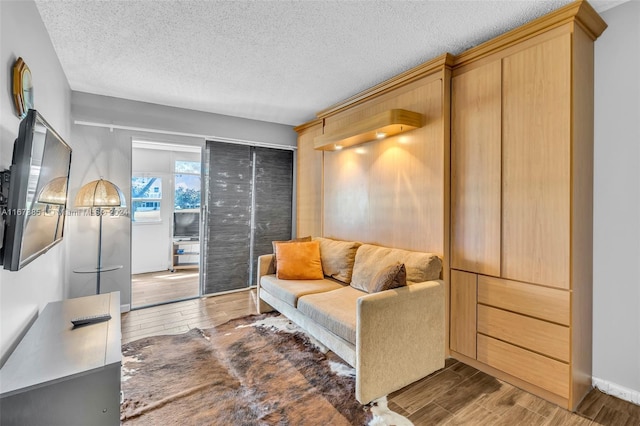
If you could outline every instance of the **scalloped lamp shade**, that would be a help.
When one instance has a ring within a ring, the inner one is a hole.
[[[81,187],[76,196],[75,201],[75,206],[78,207],[96,208],[105,207],[122,207],[126,206],[126,201],[123,193],[116,185],[109,181],[103,179],[99,179],[88,183]]]
[[[53,179],[44,186],[37,198],[37,202],[43,204],[64,205],[66,204],[67,186],[67,177],[59,177],[54,179]]]

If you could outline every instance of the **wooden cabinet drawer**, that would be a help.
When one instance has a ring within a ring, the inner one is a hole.
[[[551,357],[567,362],[570,358],[569,335],[569,328],[564,326],[548,322],[483,305],[478,305],[478,332]]]
[[[569,398],[569,365],[535,353],[478,333],[477,340],[477,360],[488,365],[565,398]]]
[[[570,291],[560,290],[486,276],[478,276],[478,303],[496,307],[506,310],[565,325],[570,325]]]

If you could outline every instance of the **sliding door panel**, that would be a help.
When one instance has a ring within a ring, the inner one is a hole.
[[[291,238],[292,226],[292,199],[293,177],[293,151],[255,147],[255,156],[254,207],[254,226],[252,260],[251,284],[256,285],[257,258],[261,255],[272,253],[272,241],[287,240]]]
[[[290,240],[292,231],[293,155],[292,151],[208,141],[207,146],[208,159],[207,178],[207,196],[205,232],[206,240],[204,283],[203,295],[243,289],[255,284],[258,256],[272,253],[272,240]]]
[[[245,288],[249,285],[249,271],[251,223],[252,185],[252,154],[250,146],[215,142],[207,142],[209,154],[209,185],[208,189],[206,226],[207,246],[205,264],[206,270],[204,288],[204,295]]]

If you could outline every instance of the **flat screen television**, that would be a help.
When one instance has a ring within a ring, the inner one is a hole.
[[[199,240],[199,223],[200,215],[199,210],[190,210],[178,211],[174,211],[173,232],[174,239],[195,240]]]
[[[6,219],[2,256],[4,269],[15,271],[20,269],[47,251],[63,239],[66,203],[68,192],[68,182],[72,149],[36,110],[29,110],[27,115],[20,123],[18,138],[15,140],[10,174],[9,193],[7,202]]]

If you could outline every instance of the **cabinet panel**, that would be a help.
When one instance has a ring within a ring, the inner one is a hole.
[[[297,236],[322,236],[322,210],[323,152],[313,149],[313,139],[322,134],[322,124],[321,122],[302,132],[298,139],[297,162]]]
[[[567,34],[526,49],[503,59],[503,142],[502,277],[569,289],[570,269],[570,194],[571,82],[571,36]]]
[[[568,291],[561,290],[505,280],[491,277],[478,276],[478,303],[484,304],[565,325],[570,325],[570,295]]]
[[[400,108],[420,113],[428,118],[424,126],[409,132],[337,151],[324,153],[323,209],[323,236],[341,239],[374,242],[380,245],[439,254],[444,253],[445,170],[445,150],[443,120],[443,84],[440,79],[430,80],[421,79],[388,96],[374,99],[355,108],[325,119],[325,133],[337,128],[347,127],[354,122],[390,109]]]
[[[452,83],[452,258],[452,267],[490,275],[500,275],[501,199],[501,62],[498,60],[455,77]]]
[[[472,358],[476,358],[476,321],[477,287],[477,275],[475,274],[452,270],[451,273],[451,308],[450,331],[450,349]]]
[[[491,336],[496,338],[569,363],[569,328],[559,325],[483,305],[478,305],[478,332]]]
[[[569,365],[509,344],[480,334],[477,339],[478,345],[478,360],[498,369],[565,398],[569,398]]]

